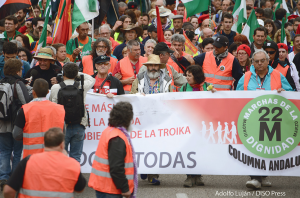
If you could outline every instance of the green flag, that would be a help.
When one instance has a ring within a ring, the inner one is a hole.
[[[281,41],[279,42],[287,44],[287,42],[285,30],[284,26],[285,26],[286,21],[286,17],[285,16],[282,20],[281,29]]]
[[[245,23],[247,20],[246,3],[246,1],[244,0],[237,0],[234,7],[233,12],[233,25],[231,29],[233,31],[240,33],[242,32],[242,23]]]
[[[241,34],[245,35],[248,39],[248,40],[251,44],[253,41],[254,30],[259,27],[260,27],[259,23],[258,22],[255,14],[255,10],[253,9],[251,13],[243,30]]]
[[[187,18],[194,15],[204,11],[208,10],[208,9],[210,5],[210,0],[182,0],[182,3],[185,5],[187,14]]]

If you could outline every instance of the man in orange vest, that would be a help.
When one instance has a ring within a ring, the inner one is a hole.
[[[33,85],[33,89],[32,94],[34,98],[30,103],[23,105],[19,111],[15,121],[15,125],[13,131],[13,137],[17,140],[23,140],[23,158],[35,153],[40,153],[44,151],[44,133],[50,128],[54,127],[58,127],[64,130],[64,125],[65,111],[63,106],[52,102],[46,99],[46,96],[49,92],[48,87],[48,82],[43,79],[36,79]]]
[[[82,61],[79,65],[79,71],[86,74],[93,75],[98,72],[95,66],[94,60],[98,57],[102,55],[106,55],[106,56],[110,57],[110,64],[111,66],[109,70],[108,69],[108,73],[112,73],[118,61],[116,58],[112,57],[111,56],[112,51],[111,46],[109,42],[110,41],[105,38],[98,38],[95,42],[92,48],[91,54],[86,56],[82,57]]]
[[[277,70],[268,65],[269,61],[269,57],[267,53],[266,52],[262,50],[257,50],[253,55],[253,65],[250,67],[250,71],[246,72],[244,76],[240,78],[240,79],[237,86],[237,90],[277,90],[280,92],[284,90],[288,91],[292,91],[293,89],[292,88],[285,77]]]
[[[90,176],[88,186],[92,188],[96,191],[96,197],[124,197],[128,198],[131,196],[136,197],[138,181],[137,166],[134,149],[130,137],[130,124],[133,117],[133,110],[132,105],[128,102],[118,102],[113,108],[110,113],[109,123],[109,127],[104,130],[101,135],[92,166],[92,170]]]
[[[206,82],[213,84],[215,89],[221,91],[228,91],[233,89],[233,84],[235,89],[239,80],[243,75],[242,69],[238,61],[232,54],[228,53],[228,47],[229,41],[227,37],[223,35],[219,35],[216,39],[213,44],[214,50],[210,52],[203,53],[195,57],[194,58],[195,63],[203,67],[203,70],[206,78]],[[179,62],[186,67],[191,64],[183,57]]]
[[[131,90],[132,82],[135,80],[136,76],[139,72],[140,67],[144,64],[143,63],[147,62],[147,57],[145,57],[141,56],[141,51],[140,44],[138,41],[134,40],[130,40],[127,44],[128,52],[128,56],[122,59],[117,63],[113,73],[113,77],[114,76],[120,80],[123,85],[125,93],[129,93]]]
[[[86,181],[80,171],[80,164],[75,160],[67,156],[67,153],[64,148],[64,134],[60,128],[50,128],[45,134],[44,138],[45,146],[45,152],[31,155],[28,156],[20,162],[16,169],[13,173],[4,189],[4,198],[16,198],[16,192],[19,191],[19,198],[42,197],[74,197],[73,192],[82,192],[86,185]]]

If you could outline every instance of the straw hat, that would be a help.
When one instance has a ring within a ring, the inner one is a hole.
[[[138,27],[137,27],[133,24],[129,24],[125,29],[121,28],[120,30],[125,34],[125,31],[134,30],[135,30],[137,34],[137,38],[138,37],[142,36],[143,32],[142,28]]]
[[[35,59],[41,59],[56,60],[52,57],[53,55],[53,53],[51,49],[49,48],[41,48],[39,51],[37,56],[34,56]]]
[[[159,7],[159,11],[160,17],[166,17],[170,15],[172,13],[171,10],[167,9],[163,7]],[[153,12],[155,13],[151,13],[154,14],[156,17],[156,12]]]
[[[146,66],[150,65],[151,63],[151,65],[155,64],[156,65],[160,65],[160,69],[162,69],[166,67],[166,65],[160,62],[160,59],[158,55],[152,54],[148,56],[148,61],[145,63],[143,64]]]

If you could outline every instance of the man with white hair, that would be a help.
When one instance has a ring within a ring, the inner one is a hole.
[[[145,55],[143,56],[148,57],[149,57],[150,54],[153,54],[154,49],[157,43],[155,40],[151,39],[149,39],[145,44],[144,51],[145,49]]]
[[[128,8],[127,4],[123,2],[119,2],[118,5],[118,11],[120,16],[124,15],[126,10],[128,9]]]
[[[99,27],[99,31],[100,37],[106,38],[107,39],[111,41],[112,45],[112,51],[114,51],[115,47],[119,45],[119,43],[113,39],[110,35],[111,35],[111,29],[109,25],[107,24],[105,24]]]
[[[202,41],[206,38],[212,38],[213,36],[213,31],[212,30],[208,28],[204,28],[200,33],[200,38],[201,36]]]

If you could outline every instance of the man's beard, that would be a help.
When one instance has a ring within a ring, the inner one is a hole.
[[[160,75],[159,69],[158,71],[154,70],[149,71],[148,69],[147,74],[148,75],[150,79],[157,79]]]
[[[96,49],[96,52],[97,56],[106,55],[106,52],[101,51],[97,51]]]

